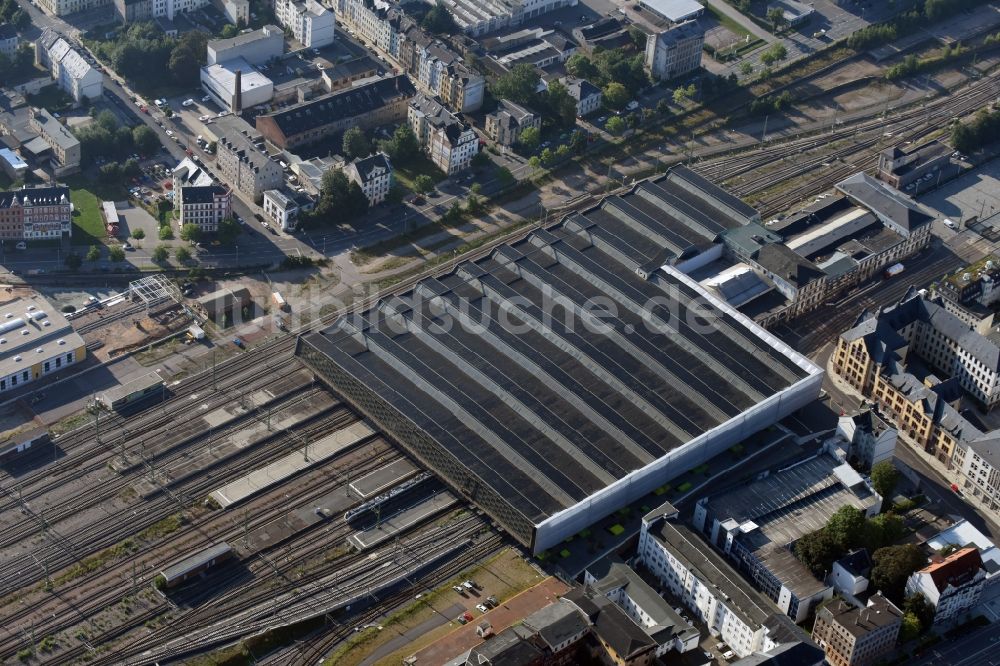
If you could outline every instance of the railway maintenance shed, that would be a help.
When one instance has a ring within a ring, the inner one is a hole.
[[[297,354],[331,387],[460,494],[481,507],[535,553],[551,547],[817,398],[823,371],[710,293],[675,267],[690,257],[679,227],[706,238],[728,225],[748,224],[757,213],[721,189],[685,170],[636,185],[632,191],[493,249],[488,256],[462,263],[446,274],[422,280],[408,292],[385,299],[369,309],[345,315],[329,327],[298,339]]]

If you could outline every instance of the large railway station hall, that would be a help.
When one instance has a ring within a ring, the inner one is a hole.
[[[686,169],[676,168],[670,172],[491,251],[361,311],[345,315],[325,329],[299,339],[297,354],[332,388],[459,493],[478,505],[534,552],[545,550],[801,407],[818,396],[823,371],[705,290],[678,268],[725,230],[759,219],[753,209]]]

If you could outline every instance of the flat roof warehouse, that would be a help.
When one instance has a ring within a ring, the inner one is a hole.
[[[718,230],[704,227],[723,217],[734,225],[744,224],[757,214],[728,194],[681,168],[517,241],[497,247],[488,257],[461,264],[449,273],[421,281],[411,291],[385,299],[371,309],[343,317],[327,329],[300,339],[297,353],[331,386],[399,443],[536,552],[548,548],[797,409],[817,395],[823,372],[668,264],[687,253],[695,236],[711,238]]]

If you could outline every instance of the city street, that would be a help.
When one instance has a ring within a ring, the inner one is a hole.
[[[997,649],[997,642],[1000,638],[995,624],[988,624],[958,638],[932,647],[915,660],[908,662],[913,666],[995,666],[1000,665],[1000,653]]]

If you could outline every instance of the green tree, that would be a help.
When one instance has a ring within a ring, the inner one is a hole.
[[[99,171],[101,180],[107,183],[116,183],[122,179],[122,167],[116,162],[110,162],[100,166]]]
[[[872,466],[871,473],[871,478],[872,484],[877,493],[888,503],[894,492],[899,480],[899,473],[893,464],[891,460],[883,460]]]
[[[525,152],[532,153],[538,148],[541,138],[541,133],[539,128],[535,127],[527,127],[520,134],[518,142]]]
[[[871,585],[874,589],[881,590],[884,595],[895,603],[901,603],[906,581],[912,573],[926,564],[926,559],[919,547],[910,544],[883,547],[877,550],[872,555],[873,565],[871,577]]]
[[[219,36],[223,39],[229,39],[237,36],[238,32],[238,27],[232,24],[228,23],[223,26]]]
[[[429,176],[425,174],[420,174],[415,177],[413,183],[418,193],[425,194],[431,192],[434,188],[434,180]]]
[[[420,147],[416,137],[409,125],[404,123],[398,126],[394,132],[392,138],[380,142],[379,147],[384,152],[393,160],[406,161],[419,153]]]
[[[541,160],[538,156],[532,156],[528,161],[529,166],[536,170],[542,167]]]
[[[592,81],[598,77],[599,73],[596,67],[588,56],[578,53],[571,56],[566,62],[566,69],[568,73],[575,77],[590,80]]]
[[[169,255],[169,248],[165,245],[160,244],[155,247],[151,254],[151,258],[154,263],[161,264],[165,262]]]
[[[498,181],[502,187],[508,187],[514,183],[515,179],[513,175],[509,169],[505,167],[501,167],[496,171],[496,176]]]
[[[124,261],[125,257],[125,252],[122,246],[114,245],[109,247],[109,257],[110,261],[115,262],[119,262]]]
[[[12,14],[11,21],[19,32],[22,32],[28,28],[31,24],[31,19],[27,12],[19,9]]]
[[[830,537],[841,549],[845,551],[861,544],[865,538],[867,522],[864,513],[852,505],[844,505],[832,515],[824,529]]]
[[[80,255],[75,252],[70,252],[66,257],[64,261],[66,265],[70,270],[74,271],[78,270],[81,266],[83,261]]]
[[[174,253],[175,257],[180,264],[185,264],[191,261],[192,257],[190,250],[187,247],[181,246],[176,248]]]
[[[160,142],[155,132],[145,124],[135,126],[132,130],[133,145],[140,155],[149,156],[153,155],[160,148]]]
[[[553,153],[550,148],[546,148],[541,151],[539,157],[542,164],[547,167],[553,163],[555,158]]]
[[[576,102],[569,93],[565,85],[557,81],[550,83],[545,98],[545,106],[548,107],[550,114],[559,120],[559,125],[568,129],[574,127],[576,123],[576,113],[577,111]]]
[[[91,245],[85,257],[87,261],[94,262],[98,261],[101,256],[100,248],[96,245]]]
[[[519,104],[528,104],[535,99],[540,82],[539,74],[532,64],[522,63],[514,66],[509,72],[502,75],[495,80],[492,87],[493,96],[497,99],[506,99]]]
[[[142,240],[145,236],[145,231],[141,228],[137,228],[131,231],[131,238],[138,240]]]
[[[805,535],[796,542],[794,549],[796,557],[801,561],[817,576],[823,576],[831,570],[832,564],[841,556],[842,551],[837,543],[824,528]]]
[[[605,125],[605,129],[614,136],[620,136],[626,129],[626,124],[624,120],[618,116],[614,116],[609,118]]]
[[[473,169],[482,169],[488,166],[493,162],[485,152],[480,151],[472,158],[471,165]]]
[[[637,49],[641,50],[645,49],[648,37],[646,32],[635,25],[629,27],[628,33],[630,38]]]
[[[683,87],[675,88],[672,94],[672,98],[675,104],[682,105],[689,97],[687,89]]]
[[[772,32],[777,32],[788,23],[785,19],[783,10],[777,7],[773,7],[768,10],[766,15],[767,21],[771,23],[772,27]]]
[[[159,227],[158,235],[159,239],[163,241],[173,239],[174,237],[172,229],[172,225],[168,223],[163,225]]]
[[[748,76],[753,73],[754,68],[752,63],[748,61],[744,61],[740,66],[740,70],[743,75]]]
[[[624,85],[616,81],[612,81],[605,86],[603,90],[603,102],[609,109],[619,110],[623,109],[629,102],[629,94]]]
[[[197,83],[200,75],[200,68],[206,64],[208,35],[198,30],[192,30],[183,34],[170,52],[168,67],[171,76],[176,83],[183,85],[188,84],[193,85]]]
[[[899,642],[904,644],[917,639],[921,635],[922,628],[920,620],[913,613],[905,613],[903,617],[899,635]]]
[[[346,158],[351,159],[364,158],[370,154],[371,146],[363,130],[355,125],[344,132],[342,142],[342,150]]]
[[[867,522],[866,535],[863,544],[871,552],[879,548],[893,544],[904,536],[905,530],[902,519],[894,513],[884,513]]]
[[[776,42],[761,54],[760,60],[765,65],[769,67],[782,60],[787,56],[787,49],[782,43]]]
[[[656,113],[662,117],[668,116],[671,112],[671,108],[669,102],[665,99],[661,99],[657,102],[656,109]]]
[[[587,145],[587,136],[583,131],[577,130],[572,135],[569,146],[571,151],[577,155],[581,155],[586,151]]]
[[[460,32],[452,14],[442,0],[438,0],[435,4],[427,13],[421,22],[421,26],[426,30],[434,34],[449,35],[456,34]]]
[[[556,149],[555,153],[555,157],[557,161],[563,161],[569,158],[571,152],[569,146],[564,144],[560,144]]]
[[[227,217],[220,221],[216,234],[217,238],[224,244],[228,245],[234,243],[237,238],[240,234],[242,230],[238,222],[232,217]]]
[[[368,208],[368,201],[358,184],[348,179],[341,169],[332,169],[325,173],[322,180],[320,197],[315,209],[304,218],[305,223],[328,223],[352,220],[364,214]]]
[[[188,223],[181,226],[180,236],[182,240],[190,242],[196,242],[200,239],[201,233],[201,229],[195,224]]]
[[[922,593],[916,593],[905,598],[902,608],[906,614],[911,614],[917,618],[923,627],[930,627],[933,623],[935,615],[935,609]]]

